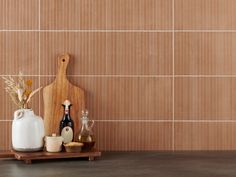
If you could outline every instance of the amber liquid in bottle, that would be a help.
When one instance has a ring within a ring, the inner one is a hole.
[[[81,141],[83,144],[82,151],[87,152],[87,151],[91,151],[95,144],[94,137],[90,135],[88,136],[82,136],[80,134],[78,139],[80,143]]]

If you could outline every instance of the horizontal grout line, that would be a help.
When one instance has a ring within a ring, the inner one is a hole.
[[[95,120],[95,122],[172,122],[172,120],[128,120],[122,119],[124,120]]]
[[[236,120],[176,120],[173,122],[177,122],[178,124],[178,122],[189,123],[236,123]]]
[[[172,77],[172,75],[66,75],[69,77]],[[23,75],[26,77],[30,76],[35,77],[41,76],[44,77],[56,77],[56,75]],[[20,76],[18,75],[0,75],[1,76],[11,76],[15,77],[16,76]]]
[[[212,33],[210,32],[214,33],[227,32],[231,33],[235,33],[236,31],[236,30],[185,30],[187,29],[183,30],[176,30],[176,29],[173,31],[177,33],[182,32],[191,32],[189,33],[194,32],[204,32],[209,33],[207,32]]]
[[[221,77],[219,78],[224,77],[228,77],[232,78],[230,77],[235,78],[236,76],[236,75],[176,75],[173,77],[208,77],[206,78],[210,77],[214,77],[212,78],[217,77]]]
[[[148,77],[146,78],[151,77],[172,77],[172,75],[67,75],[67,77],[126,77],[130,78],[139,77]],[[40,77],[38,76],[45,77],[56,77],[56,75],[24,75],[24,77]],[[0,77],[5,76],[5,77],[8,76],[16,77],[20,75],[0,75]]]
[[[236,120],[175,120],[177,119],[173,120],[171,119],[169,120],[94,120],[97,122],[155,122],[153,123],[158,122],[175,122],[192,123],[192,122],[195,123],[193,122],[200,123],[236,123]]]
[[[126,77],[130,78],[137,77],[144,77],[142,78],[148,77],[146,78],[153,77],[170,77],[170,78],[173,76],[169,75],[67,75],[67,77]],[[39,76],[44,77],[56,77],[56,75],[24,75],[24,77],[41,77]],[[9,76],[16,77],[19,75],[0,75],[0,77],[5,76],[5,77]]]
[[[32,30],[12,30],[2,29],[0,32],[125,32],[123,33],[128,32],[158,32],[162,33],[160,32],[174,33],[172,32],[179,33],[183,32],[192,33],[197,33],[201,32],[210,33],[219,33],[223,32],[230,33],[235,33],[236,31],[236,30],[186,30],[188,29],[180,30],[175,30],[169,29],[171,30],[166,29],[162,30],[103,30],[105,29],[97,30],[64,30],[42,30],[38,29]]]
[[[162,77],[167,78],[186,78],[187,77],[192,78],[190,77],[197,78],[236,78],[236,75],[108,75],[104,74],[106,75],[66,75],[69,77],[119,77],[136,78],[140,78],[138,77],[145,78],[164,78]],[[56,77],[56,75],[24,75],[24,77]],[[8,76],[16,77],[20,75],[6,75],[2,74],[4,75],[0,75],[0,77],[5,76],[5,77]]]
[[[38,32],[41,30],[36,29],[38,30],[13,30],[1,29],[0,32]]]
[[[101,120],[103,119],[99,120],[99,119],[97,120],[93,120],[96,122],[154,122],[152,123],[159,122],[170,122],[168,123],[174,122],[179,123],[177,122],[182,123],[236,123],[236,120],[175,120],[177,119],[173,120],[172,119],[168,120],[128,120],[124,119],[120,120]],[[0,120],[0,122],[11,122],[14,120]]]
[[[172,32],[172,30],[40,30],[41,33],[41,31],[44,32],[125,32],[123,33],[128,32]]]
[[[173,32],[173,30],[0,30],[0,32]]]

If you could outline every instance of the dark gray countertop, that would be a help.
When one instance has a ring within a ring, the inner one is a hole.
[[[28,165],[23,162],[9,159],[4,160],[0,160],[0,177],[114,177],[165,177],[232,177],[236,176],[236,151],[230,151],[220,152],[214,151],[212,152],[135,152],[109,152],[103,153],[100,159],[93,161],[88,161],[87,159],[57,160],[37,161],[33,161],[34,164]]]

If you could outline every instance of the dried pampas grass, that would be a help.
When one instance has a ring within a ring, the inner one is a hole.
[[[5,90],[10,96],[11,99],[15,105],[22,109],[23,108],[27,108],[27,106],[32,97],[39,91],[42,87],[39,88],[33,91],[32,92],[31,86],[32,88],[32,80],[24,80],[22,72],[20,72],[18,78],[18,82],[17,82],[10,76],[4,77],[3,75],[2,78],[6,85]]]

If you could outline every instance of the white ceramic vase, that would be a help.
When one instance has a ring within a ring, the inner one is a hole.
[[[14,112],[14,119],[12,125],[12,145],[14,150],[19,151],[29,152],[38,151],[43,149],[44,141],[43,141],[45,133],[43,119],[40,117],[35,115],[32,109],[20,109]]]

